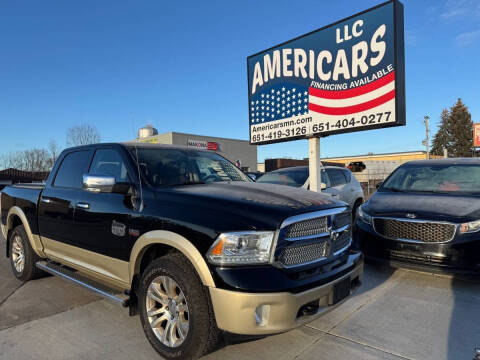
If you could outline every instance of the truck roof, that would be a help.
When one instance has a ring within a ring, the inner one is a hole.
[[[207,150],[190,147],[183,145],[155,144],[157,143],[147,143],[131,141],[126,142],[121,142],[99,143],[91,144],[72,147],[65,149],[69,151],[79,149],[96,147],[108,145],[117,145],[123,146],[129,148],[135,148],[133,147],[142,148],[153,148],[176,149],[188,150],[203,151],[207,151]],[[210,149],[208,152],[212,152]]]

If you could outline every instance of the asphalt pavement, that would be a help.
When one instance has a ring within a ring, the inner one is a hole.
[[[473,359],[475,346],[480,346],[480,283],[432,274],[367,265],[363,285],[357,293],[343,304],[314,322],[286,333],[257,340],[227,345],[203,358],[208,360],[251,359],[299,360],[314,359],[390,359],[443,360]],[[0,360],[115,359],[160,359],[143,335],[138,316],[129,318],[127,310],[100,298],[78,286],[52,276],[22,284],[11,275],[10,262],[5,257],[5,242],[0,236]]]

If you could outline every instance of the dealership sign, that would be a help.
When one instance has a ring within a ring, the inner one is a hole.
[[[206,150],[219,151],[220,149],[218,143],[214,142],[209,142],[201,140],[188,139],[187,142],[187,146],[199,149]]]
[[[405,125],[404,47],[403,36],[403,5],[395,0],[380,5],[358,14],[251,56],[247,57],[250,143],[261,144],[286,141],[303,138],[394,126]]]

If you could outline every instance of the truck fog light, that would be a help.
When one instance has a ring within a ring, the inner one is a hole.
[[[257,326],[266,326],[268,323],[270,312],[270,305],[261,305],[256,308],[255,313],[255,318]]]

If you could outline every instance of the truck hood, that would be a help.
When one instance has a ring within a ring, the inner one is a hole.
[[[211,213],[231,214],[238,221],[250,225],[254,224],[253,228],[277,226],[287,217],[302,213],[344,206],[343,202],[334,201],[328,196],[306,190],[279,185],[239,182],[221,182],[205,184],[179,186],[157,190],[157,198],[168,198],[175,201],[177,207],[183,204],[191,209],[203,209]]]
[[[418,219],[437,220],[448,221],[458,223],[466,222],[480,219],[480,197],[476,196],[441,194],[417,193],[404,193],[384,192],[380,191],[375,193],[368,202],[365,209],[368,213],[374,216],[378,216],[405,217],[407,213],[416,215]]]

